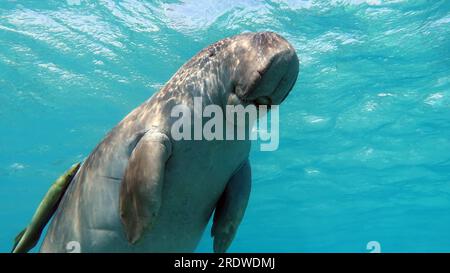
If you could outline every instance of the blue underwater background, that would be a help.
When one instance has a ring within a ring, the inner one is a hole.
[[[222,38],[247,31],[275,31],[287,38],[295,47],[300,59],[300,76],[292,92],[280,109],[280,146],[276,152],[261,152],[255,144],[251,154],[253,172],[253,188],[248,210],[229,252],[368,252],[366,246],[369,241],[378,241],[382,252],[450,252],[450,1],[409,1],[353,0],[336,1],[286,0],[260,1],[256,0],[232,1],[188,0],[184,1],[92,0],[61,0],[55,1],[1,0],[0,9],[0,252],[10,251],[13,238],[28,222],[41,199],[53,181],[72,164],[85,158],[106,133],[130,111],[156,92],[180,66],[205,46]],[[212,243],[207,229],[197,251],[212,252]]]

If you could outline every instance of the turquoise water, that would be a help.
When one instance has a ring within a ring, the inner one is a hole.
[[[292,92],[280,110],[280,148],[274,152],[261,152],[255,148],[251,154],[254,179],[251,200],[230,252],[368,252],[365,245],[370,241],[379,241],[382,252],[450,252],[450,1],[366,1],[362,0],[328,1],[247,0],[243,1],[120,1],[24,1],[3,0],[0,4],[0,251],[9,251],[13,238],[26,224],[51,182],[73,163],[86,157],[107,132],[131,110],[157,91],[181,65],[202,48],[219,39],[246,31],[276,30],[296,47],[300,60],[300,76]],[[212,244],[207,231],[197,251],[210,252]]]

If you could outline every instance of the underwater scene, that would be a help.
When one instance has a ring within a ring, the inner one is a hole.
[[[182,1],[106,0],[1,0],[0,8],[0,252],[11,252],[16,235],[29,224],[34,212],[54,181],[76,163],[84,161],[105,137],[124,117],[159,91],[183,65],[203,49],[216,42],[229,37],[239,37],[209,48],[209,56],[217,67],[247,67],[232,77],[219,69],[207,72],[222,77],[221,89],[238,81],[237,99],[257,105],[275,105],[277,99],[271,95],[251,99],[246,90],[261,91],[282,68],[288,89],[279,92],[279,139],[276,148],[264,151],[260,139],[253,140],[248,158],[251,165],[251,190],[244,216],[225,227],[238,229],[223,242],[215,242],[210,233],[214,223],[224,219],[209,219],[194,252],[213,252],[218,249],[229,252],[435,252],[450,252],[450,1],[428,0],[270,0],[186,0]],[[224,173],[234,148],[218,148],[206,156],[197,151],[166,168],[165,177],[200,177],[199,170],[214,181]],[[193,63],[182,79],[199,81],[208,65]],[[124,220],[129,241],[139,240],[139,220]],[[199,186],[205,199],[218,198],[217,187]],[[236,49],[233,63],[222,54],[236,47],[248,49],[241,57]],[[184,226],[173,227],[168,216],[167,225],[160,230],[181,230]],[[170,200],[188,189],[180,186],[177,192],[169,191]],[[127,204],[126,193],[120,208],[141,203],[133,199]],[[31,252],[38,252],[48,228],[48,224],[38,244]],[[258,67],[258,73],[246,79],[249,68]],[[119,197],[114,195],[110,207],[119,208]],[[95,168],[95,155],[84,168]],[[77,205],[87,204],[87,194],[79,199]],[[152,170],[157,168],[157,159],[151,156]],[[153,96],[162,103],[173,98]],[[172,153],[185,147],[173,144]],[[259,70],[259,65],[270,59],[270,64]],[[71,183],[68,193],[73,194],[77,191]],[[184,82],[172,80],[175,89]],[[127,174],[141,177],[129,168]],[[255,84],[248,79],[259,76]],[[159,149],[149,145],[153,154]],[[180,162],[193,166],[185,169]],[[111,172],[116,172],[115,165],[110,165]],[[294,64],[298,55],[298,72]],[[62,203],[71,201],[66,195]]]

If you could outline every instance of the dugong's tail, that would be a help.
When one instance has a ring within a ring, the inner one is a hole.
[[[39,205],[29,225],[21,232],[16,236],[13,248],[11,253],[26,253],[36,245],[44,228],[56,210],[68,186],[80,167],[80,162],[71,167],[68,171],[58,178],[50,188]]]

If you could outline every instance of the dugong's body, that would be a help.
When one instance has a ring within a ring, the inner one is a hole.
[[[194,251],[210,218],[215,210],[212,234],[214,238],[214,251],[219,252],[226,251],[232,240],[245,211],[250,191],[251,178],[248,158],[250,147],[249,140],[222,141],[192,140],[175,141],[171,134],[171,127],[176,120],[170,114],[174,106],[181,104],[193,108],[193,97],[201,97],[204,105],[214,104],[221,107],[232,104],[279,104],[287,95],[294,84],[298,73],[298,59],[292,46],[280,36],[273,32],[243,34],[219,41],[203,50],[177,71],[162,89],[128,115],[105,137],[84,162],[74,177],[57,210],[41,247],[40,252],[65,252],[69,242],[74,241],[79,243],[82,252],[189,252]]]

